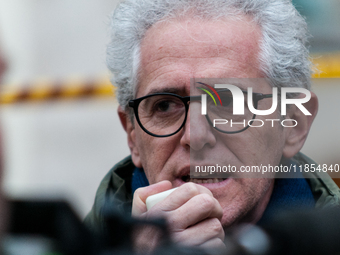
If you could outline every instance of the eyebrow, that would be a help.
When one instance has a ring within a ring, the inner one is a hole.
[[[181,89],[177,88],[154,88],[148,92],[147,95],[159,93],[171,93],[180,95],[184,94],[184,90],[182,87]]]
[[[199,83],[203,84],[206,84],[214,88],[215,88],[216,83],[217,84],[228,84],[236,86],[242,90],[246,90],[247,87],[246,84],[236,81],[231,81],[233,82],[216,82],[212,84],[213,83],[203,82],[194,82],[199,85],[201,84]]]
[[[239,88],[244,91],[248,90],[247,89],[247,86],[244,84],[237,82],[228,82],[230,83],[225,83],[228,84],[233,85]],[[222,83],[215,83],[218,84],[224,84]]]
[[[241,83],[237,82],[230,82],[225,84],[228,84],[233,85],[239,88],[242,92],[247,94],[247,90],[244,87],[245,85]],[[219,92],[230,91],[229,89],[225,88],[216,88],[216,92]],[[208,85],[214,87],[215,84],[224,84],[222,83],[216,83],[213,85],[212,85],[205,83],[202,82],[202,84]],[[200,82],[195,82],[198,83]]]

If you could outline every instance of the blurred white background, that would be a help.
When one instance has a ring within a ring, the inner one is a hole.
[[[0,40],[4,52],[9,62],[9,69],[6,76],[6,81],[28,81],[41,76],[45,76],[51,78],[58,78],[73,75],[93,76],[105,72],[105,47],[108,40],[108,35],[107,30],[109,22],[109,16],[116,6],[117,0],[51,0],[47,1],[43,0],[0,0]]]
[[[107,171],[117,162],[129,154],[124,132],[120,125],[116,112],[117,104],[114,97],[54,101],[50,102],[26,102],[1,106],[5,161],[4,190],[11,197],[33,197],[42,196],[67,198],[82,217],[92,206],[96,189]],[[105,63],[105,52],[108,39],[108,30],[109,16],[116,6],[117,0],[48,0],[0,0],[0,44],[8,66],[4,81],[7,84],[18,83],[23,87],[43,77],[49,80],[66,79],[73,77],[97,78],[107,74]]]
[[[6,194],[13,197],[62,196],[70,201],[82,217],[86,215],[92,206],[95,193],[100,181],[110,168],[129,153],[124,132],[120,125],[116,112],[117,104],[114,98],[97,98],[43,102],[25,102],[1,106],[1,117],[4,140],[5,166],[4,187]],[[117,0],[0,0],[0,44],[9,66],[3,83],[12,83],[29,84],[38,78],[46,77],[50,80],[64,79],[72,76],[94,78],[107,74],[105,64],[105,47],[108,40],[107,25],[109,21],[108,17],[116,5]],[[340,92],[339,79],[315,79],[313,88],[320,100],[320,110],[303,151],[319,163],[338,163],[340,148],[339,126]],[[329,32],[332,36],[328,45],[332,51],[337,50],[337,33]],[[316,36],[313,41],[320,42],[316,47],[319,51],[330,51],[321,47],[322,41]],[[323,26],[331,31],[333,27]],[[339,27],[333,24],[337,31]],[[303,4],[307,1],[299,0]]]

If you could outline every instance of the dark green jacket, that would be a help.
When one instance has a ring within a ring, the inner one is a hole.
[[[103,225],[102,209],[105,202],[105,197],[107,193],[107,202],[111,203],[115,203],[119,210],[126,213],[130,213],[132,201],[131,186],[132,174],[135,168],[129,156],[114,166],[107,174],[102,181],[97,191],[94,204],[90,212],[85,219],[85,223],[93,229],[98,230],[102,229]],[[312,173],[306,173],[305,176],[309,184],[315,200],[315,208],[323,208],[329,206],[333,206],[340,205],[340,190],[327,173],[321,172],[316,172]],[[300,152],[292,158],[294,159],[298,165],[311,164],[316,164],[315,162]]]

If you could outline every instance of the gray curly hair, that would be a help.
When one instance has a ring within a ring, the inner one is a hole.
[[[226,17],[237,17],[241,15],[249,15],[260,27],[262,31],[262,40],[260,44],[260,67],[273,86],[279,87],[301,87],[310,89],[311,66],[308,50],[306,46],[308,39],[307,25],[304,18],[298,13],[290,0],[127,0],[120,3],[111,17],[111,38],[107,48],[107,65],[113,75],[111,82],[117,86],[117,100],[125,110],[129,100],[133,99],[138,81],[138,72],[140,60],[140,44],[147,30],[158,21],[176,18],[189,13],[197,18],[216,20]]]

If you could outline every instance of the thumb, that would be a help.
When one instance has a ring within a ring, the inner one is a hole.
[[[145,202],[148,196],[149,196],[168,190],[172,188],[172,185],[170,181],[165,180],[149,186],[137,189],[134,194],[132,208],[132,215],[133,217],[137,217],[146,212],[147,210]]]

